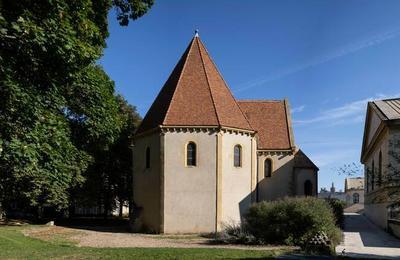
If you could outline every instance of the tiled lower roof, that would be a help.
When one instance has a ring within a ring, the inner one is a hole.
[[[289,150],[294,147],[293,140],[291,140],[292,136],[289,117],[285,100],[238,100],[238,103],[253,128],[257,131],[258,139],[258,149],[265,150]]]

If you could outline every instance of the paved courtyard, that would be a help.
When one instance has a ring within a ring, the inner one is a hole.
[[[371,222],[364,216],[357,213],[345,213],[345,221],[344,240],[336,249],[337,254],[341,255],[344,249],[345,255],[355,257],[385,258],[388,259],[400,259],[400,240],[390,235],[382,230]]]

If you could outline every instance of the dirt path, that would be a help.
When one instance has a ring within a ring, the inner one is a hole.
[[[23,231],[24,235],[44,240],[50,241],[59,239],[63,239],[82,247],[130,247],[153,248],[159,248],[163,247],[174,248],[221,248],[236,249],[259,250],[291,249],[295,249],[294,247],[254,246],[210,244],[211,240],[210,239],[194,235],[154,235],[146,234],[126,233],[110,232],[86,230],[81,229],[54,226],[50,227],[43,227],[29,228]]]

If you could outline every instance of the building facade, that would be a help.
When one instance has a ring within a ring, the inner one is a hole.
[[[389,221],[388,214],[389,209],[394,202],[399,201],[400,185],[400,98],[392,99],[374,101],[368,103],[366,117],[361,156],[361,163],[364,164],[364,185],[365,199],[364,206],[366,216],[381,227],[387,230]]]
[[[363,204],[364,202],[364,178],[360,177],[356,177],[354,178],[346,178],[345,181],[345,189],[346,203],[349,207],[350,206],[354,204]]]
[[[252,203],[264,200],[273,200],[287,196],[317,196],[317,168],[305,154],[295,146],[291,124],[288,100],[236,100],[229,89],[197,34],[192,40],[150,108],[135,135],[133,152],[134,160],[133,175],[135,212],[134,226],[138,229],[143,226],[152,231],[162,233],[194,233],[219,231],[224,223],[238,222]]]

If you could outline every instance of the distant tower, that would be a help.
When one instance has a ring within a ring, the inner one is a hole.
[[[335,189],[333,181],[332,183],[331,190],[330,188],[331,193],[335,193]]]

